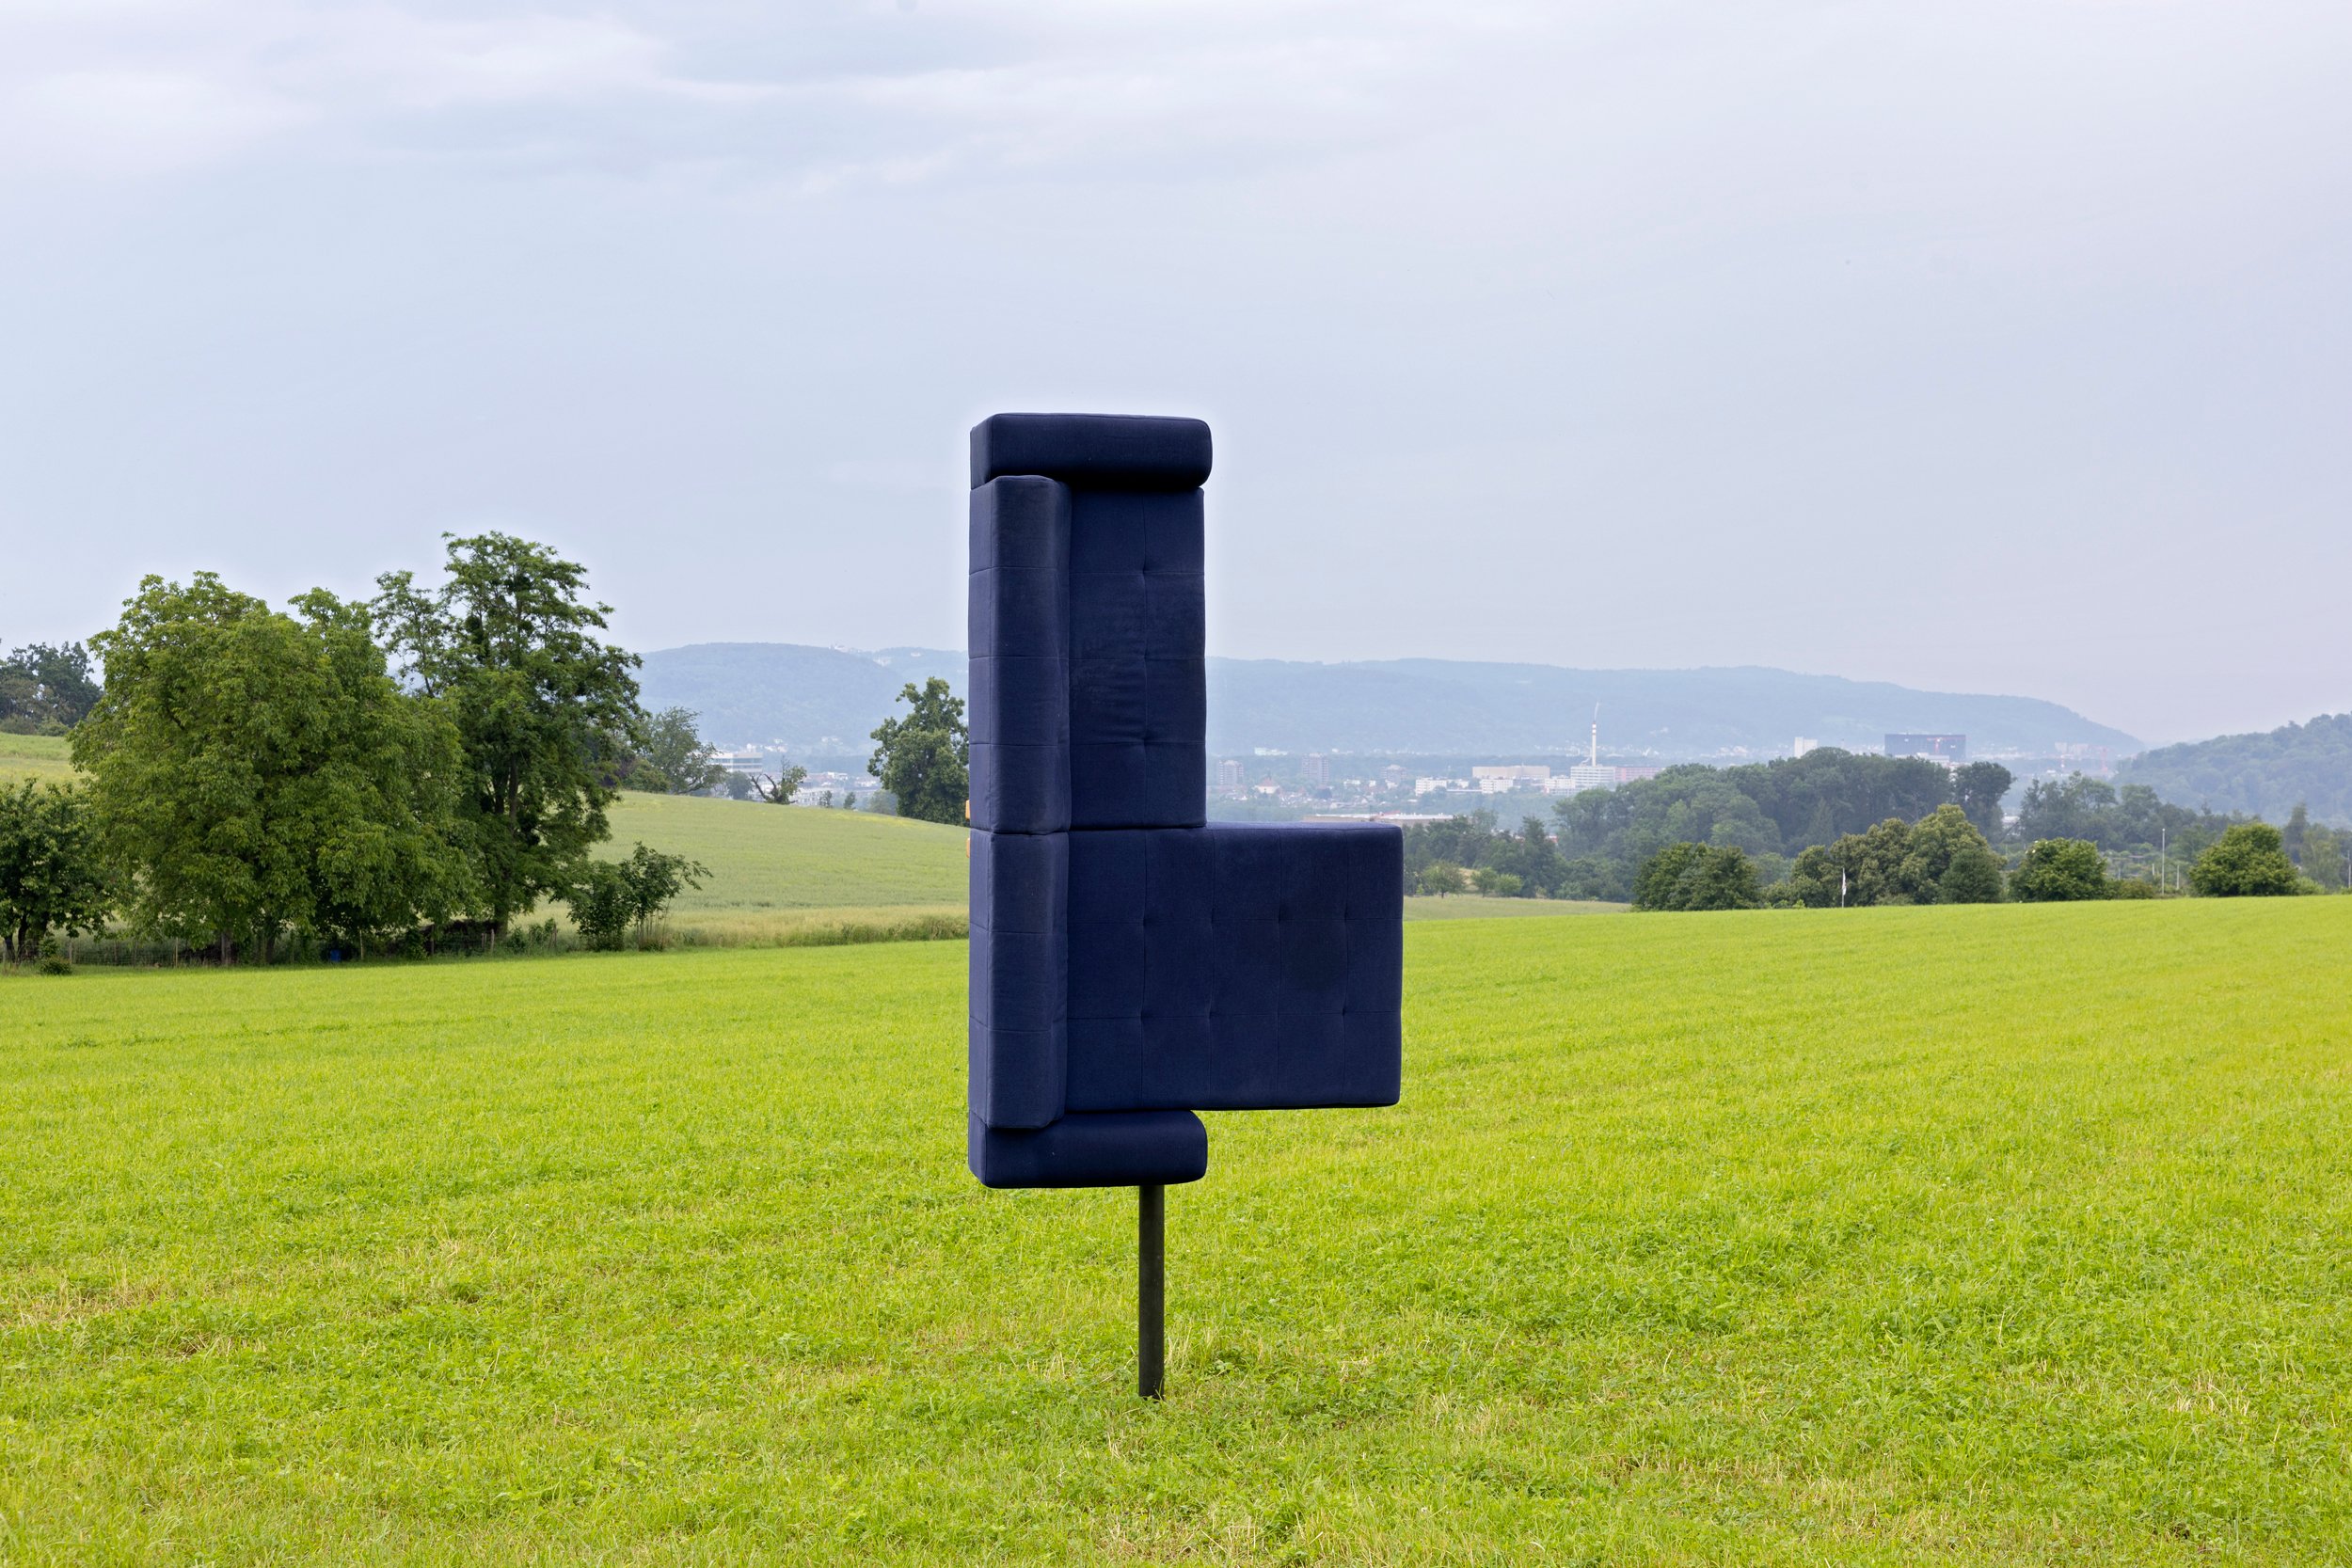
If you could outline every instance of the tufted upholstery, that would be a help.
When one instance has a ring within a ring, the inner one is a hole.
[[[1118,1185],[1194,1180],[1205,1172],[1206,1138],[1194,1110],[1390,1104],[1399,1097],[1402,845],[1395,829],[1376,824],[1206,824],[1202,482],[1210,469],[1209,430],[1198,420],[1000,414],[974,430],[970,583],[973,816],[970,1056],[971,1168],[996,1186]]]

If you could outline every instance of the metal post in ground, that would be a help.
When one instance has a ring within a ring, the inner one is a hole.
[[[1162,1397],[1165,1365],[1165,1187],[1156,1183],[1138,1187],[1137,1386],[1141,1398],[1156,1400]]]

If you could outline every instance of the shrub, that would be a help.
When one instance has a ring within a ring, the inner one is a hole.
[[[2160,895],[2153,880],[2136,877],[2118,879],[2110,884],[2107,895],[2112,898],[2128,900],[2153,899]]]
[[[2190,873],[2191,885],[2198,894],[2208,896],[2254,896],[2293,895],[2298,892],[2298,875],[2285,852],[2280,830],[2266,823],[2251,822],[2230,827],[2195,863]]]
[[[698,887],[708,868],[684,857],[650,849],[640,843],[624,862],[591,861],[565,897],[586,946],[602,950],[618,949],[633,925],[643,945],[651,923],[685,887]]]
[[[634,920],[634,903],[628,879],[622,867],[611,862],[598,860],[589,862],[565,897],[584,944],[595,951],[619,949]]]
[[[56,936],[44,934],[38,947],[37,970],[40,974],[64,975],[73,973],[72,963],[66,957]]]
[[[1508,897],[1519,895],[1524,887],[1523,878],[1490,867],[1481,867],[1472,874],[1471,879],[1478,893],[1486,896]]]
[[[2109,895],[2106,860],[2094,844],[2079,839],[2055,838],[2041,840],[2029,847],[2010,883],[2010,895],[2022,901],[2075,901],[2102,899]]]

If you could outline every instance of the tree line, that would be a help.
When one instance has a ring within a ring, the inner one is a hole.
[[[1982,761],[1951,770],[1926,759],[1870,756],[1824,748],[1799,758],[1725,768],[1686,764],[1610,791],[1589,791],[1555,803],[1550,818],[1529,816],[1512,833],[1486,813],[1410,827],[1406,835],[1407,883],[1418,892],[1603,899],[1685,908],[1700,887],[1735,889],[1721,896],[1795,904],[1961,901],[2039,896],[2044,850],[2021,888],[2013,879],[2039,843],[2062,840],[2083,845],[2099,865],[2100,887],[2143,882],[2153,892],[2159,866],[2189,868],[2236,829],[2261,827],[2242,817],[2169,805],[2146,787],[2076,777],[2029,784],[2014,825],[2005,825],[2001,807],[2015,781],[2006,767]],[[2341,886],[2352,839],[2299,817],[2281,842],[2290,863],[2320,887]]]
[[[2173,799],[2195,799],[2280,820],[2296,801],[2330,822],[2352,824],[2352,713],[2318,716],[2306,723],[2290,723],[2265,733],[2236,735],[2153,749],[2120,764],[2120,776],[2132,783],[2155,787]]]
[[[231,961],[307,951],[339,956],[517,940],[516,923],[547,900],[564,903],[589,946],[622,946],[707,868],[641,845],[617,860],[596,857],[619,789],[714,792],[729,779],[688,710],[643,711],[636,657],[605,637],[611,608],[590,598],[585,569],[539,543],[495,532],[447,539],[440,582],[426,588],[408,570],[384,574],[364,601],[313,590],[278,610],[205,572],[183,583],[145,577],[115,626],[82,644],[21,648],[0,666],[0,720],[16,728],[68,735],[75,783],[0,784],[0,953],[20,962],[50,941],[114,927]],[[878,727],[873,767],[907,814],[961,822],[969,754],[961,704],[937,679],[901,694],[911,711]],[[764,798],[788,803],[800,770],[765,782]]]
[[[601,637],[611,608],[587,599],[584,570],[539,544],[497,532],[448,540],[442,582],[427,590],[408,571],[387,574],[367,601],[313,590],[278,610],[205,572],[183,583],[145,577],[116,625],[88,641],[105,679],[69,732],[78,781],[0,791],[0,894],[10,956],[21,959],[46,934],[92,932],[108,924],[221,958],[266,960],[298,947],[351,953],[468,938],[496,942],[542,900],[580,900],[606,879],[589,852],[611,833],[607,811],[622,778],[644,762],[652,729],[637,704],[636,657]],[[691,863],[645,851],[658,872],[648,888],[700,876]]]

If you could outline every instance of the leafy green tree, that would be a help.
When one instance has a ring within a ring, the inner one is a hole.
[[[85,791],[79,786],[24,781],[15,784],[0,782],[0,948],[12,962],[24,962],[53,930],[71,934],[100,929],[113,904]]]
[[[682,706],[674,706],[650,716],[644,722],[644,741],[636,759],[640,766],[622,779],[623,787],[648,791],[697,795],[711,793],[723,785],[730,771],[716,759],[715,749],[703,739],[697,729],[698,714]]]
[[[2280,830],[2264,822],[2234,825],[2198,858],[2190,872],[2191,886],[2201,896],[2252,896],[2292,895],[2300,891],[2298,877],[2286,853]]]
[[[1843,835],[1832,845],[1808,847],[1798,858],[1790,869],[1788,900],[1811,907],[1853,907],[1933,901],[1937,887],[1920,866],[1912,866],[1913,832],[1899,817],[1888,817],[1862,832]],[[1934,863],[1932,849],[1921,861]]]
[[[1414,879],[1414,890],[1418,895],[1425,896],[1445,896],[1460,893],[1465,885],[1465,873],[1459,865],[1440,861],[1431,863],[1420,868]]]
[[[920,689],[908,682],[898,699],[909,706],[907,715],[888,719],[870,735],[878,746],[867,765],[884,790],[896,797],[900,816],[946,824],[962,824],[968,797],[968,737],[962,700],[955,697],[944,677],[930,677]]]
[[[2002,803],[2015,780],[2010,769],[1997,763],[1980,761],[1963,765],[1953,772],[1951,782],[1954,802],[1987,840],[1997,838],[2003,831]]]
[[[1762,908],[1765,898],[1754,863],[1741,848],[1685,842],[1666,847],[1645,862],[1637,879],[1632,907],[1638,911],[1703,911]]]
[[[1895,880],[1913,903],[1998,901],[2002,865],[1982,833],[1958,805],[1945,805],[1915,823],[1908,832],[1905,855]],[[1955,866],[1962,868],[1956,880],[1952,876]],[[1985,894],[1988,873],[1991,892]]]
[[[0,730],[25,733],[63,733],[87,715],[102,691],[88,650],[81,643],[70,642],[60,645],[31,643],[0,658]]]
[[[92,639],[110,677],[97,706],[72,733],[72,756],[88,781],[91,816],[135,926],[189,941],[257,951],[264,960],[286,931],[359,939],[444,919],[465,906],[473,890],[453,830],[460,765],[455,730],[440,703],[404,695],[389,676],[363,610],[318,590],[293,601],[297,616],[278,612],[203,572],[183,586],[149,576],[114,629]]]
[[[2109,896],[2106,863],[2096,845],[2080,839],[2054,838],[2036,841],[2026,850],[2009,885],[2012,897],[2024,902],[2095,900]]]
[[[1515,897],[1519,895],[1523,889],[1522,878],[1491,866],[1482,866],[1471,874],[1472,885],[1480,895],[1491,897]]]
[[[372,610],[416,688],[445,705],[457,725],[465,767],[459,822],[485,911],[496,932],[547,895],[571,888],[592,846],[609,836],[608,808],[614,795],[611,760],[644,747],[634,655],[598,638],[611,607],[585,601],[585,570],[542,545],[493,531],[474,537],[447,536],[446,581],[435,591],[420,590],[407,571],[383,576]]]
[[[2299,870],[2304,863],[2306,844],[2311,826],[2307,802],[2298,800],[2292,809],[2288,821],[2281,832],[2282,847],[2288,858]]]
[[[1938,882],[1937,902],[1952,904],[1997,903],[2003,899],[2005,867],[2001,857],[1987,845],[1964,847],[1955,853]]]

